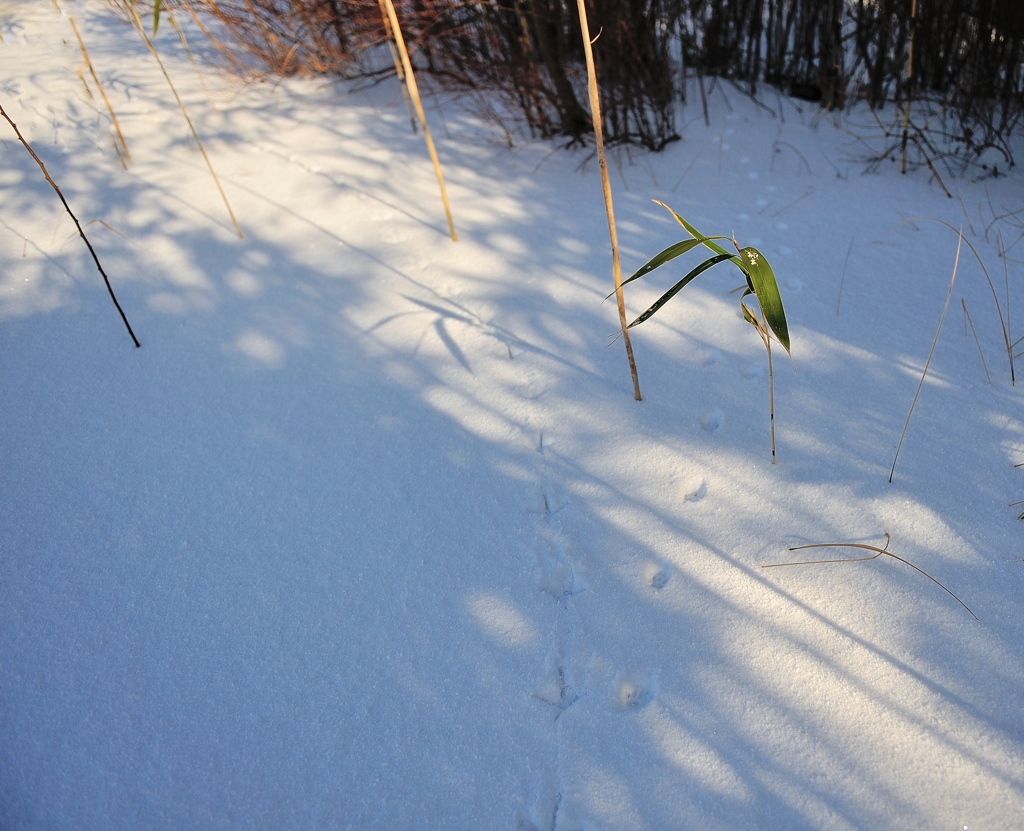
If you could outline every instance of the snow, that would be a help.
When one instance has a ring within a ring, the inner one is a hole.
[[[48,2],[9,4],[0,13],[0,101],[34,147],[86,226],[143,348],[135,350],[69,217],[5,123],[0,174],[0,824],[4,828],[770,829],[795,828],[1014,829],[1024,815],[1024,564],[1016,500],[1024,499],[1022,389],[1012,385],[992,293],[972,254],[962,251],[951,307],[894,472],[888,471],[946,299],[958,237],[929,216],[962,228],[985,262],[1007,314],[997,230],[1007,247],[1011,333],[1022,308],[1021,217],[1021,174],[979,181],[945,176],[949,200],[924,170],[861,175],[878,130],[861,109],[836,119],[766,97],[783,121],[726,87],[710,96],[710,127],[694,105],[682,109],[684,139],[657,155],[622,148],[612,153],[612,182],[627,274],[684,233],[652,199],[663,200],[705,233],[730,233],[765,252],[778,274],[793,336],[793,363],[777,348],[774,363],[778,464],[770,464],[765,350],[739,313],[736,272],[716,266],[633,334],[644,401],[635,403],[611,300],[609,243],[596,162],[586,152],[523,139],[514,145],[449,97],[427,104],[461,241],[451,242],[422,138],[412,134],[399,87],[273,79],[244,86],[211,68],[212,52],[192,36],[218,109],[213,110],[169,26],[156,40],[246,235],[240,240],[154,60],[102,3],[61,3],[77,22],[126,135],[133,165],[119,167],[103,103],[88,98],[76,74],[82,59],[70,25]],[[862,554],[854,549],[788,552],[801,543],[858,541],[880,546],[888,532],[891,551],[927,571],[975,611],[978,621],[932,581],[895,560],[763,570],[765,564]],[[683,272],[667,267],[626,288],[635,317]],[[963,318],[962,297],[976,327],[992,384]]]

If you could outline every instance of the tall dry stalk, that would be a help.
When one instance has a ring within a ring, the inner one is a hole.
[[[390,25],[391,35],[398,49],[405,76],[405,83],[412,98],[438,182],[452,240],[457,242],[457,238],[440,163],[429,130],[410,59],[392,0],[380,0]]]
[[[405,73],[394,39],[391,34],[391,24],[383,0],[377,0],[380,8],[386,33],[388,37],[388,43],[397,75],[399,80],[410,121],[413,134],[417,134],[416,118],[406,81]]]
[[[635,400],[642,401],[637,371],[629,334],[624,302],[620,258],[611,187],[604,147],[599,95],[592,46],[584,0],[577,0],[588,76],[588,88],[593,126],[594,130],[612,251],[613,277],[621,330],[633,383]]]
[[[114,125],[117,137],[114,141],[114,146],[123,167],[127,169],[131,157],[118,120],[111,104],[93,66],[82,37],[74,19],[69,17],[69,21],[74,31],[87,67],[99,91]]]
[[[930,366],[945,319],[957,274],[961,246],[964,241],[961,230],[959,238],[953,270],[945,302],[932,346],[929,353],[902,432],[897,446],[888,481],[892,483],[896,464],[901,447],[908,429],[909,424]]]
[[[155,59],[171,90],[188,125],[225,205],[239,238],[244,236],[217,175],[208,157],[191,119],[160,57],[147,34],[137,13],[133,6],[122,0],[122,7],[127,13],[136,30]]]
[[[212,109],[218,113],[218,109],[203,75],[194,57],[188,44],[184,31],[178,24],[173,15],[168,10],[167,15],[170,24],[177,34],[183,49],[197,75],[206,95]]]

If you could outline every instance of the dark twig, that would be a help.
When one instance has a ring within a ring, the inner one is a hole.
[[[818,548],[829,548],[833,547],[848,548],[855,548],[875,552],[872,556],[863,557],[781,563],[761,565],[761,569],[789,566],[797,566],[817,564],[827,564],[871,561],[885,555],[905,564],[926,577],[941,588],[956,600],[978,621],[978,616],[958,597],[940,582],[923,570],[907,560],[888,551],[888,546],[891,540],[890,534],[885,532],[886,544],[881,548],[861,543],[828,543],[804,545],[789,548],[790,551]]]
[[[44,164],[21,134],[17,126],[0,104],[0,114],[4,117],[14,130],[19,140],[39,166],[45,178],[57,194],[66,210],[73,220],[79,233],[86,245],[105,283],[111,298],[125,325],[136,347],[141,346],[132,329],[125,314],[118,301],[112,288],[110,281],[101,264],[78,219],[72,211],[62,193],[47,171]]]

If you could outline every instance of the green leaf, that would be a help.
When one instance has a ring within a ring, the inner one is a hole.
[[[755,248],[748,247],[741,250],[738,259],[743,271],[747,274],[751,288],[756,296],[766,323],[787,352],[791,351],[788,325],[781,297],[773,270],[764,255]]]
[[[652,258],[621,284],[623,286],[649,273],[662,265],[691,250],[705,240],[703,239],[693,239],[682,241],[667,248]]]
[[[741,299],[740,303],[742,315],[745,321],[751,324],[758,332],[762,337],[767,339],[768,334],[762,323],[746,304]],[[754,292],[749,291],[744,294],[744,297],[748,296]],[[766,345],[767,348],[767,340]]]
[[[670,289],[639,317],[626,328],[631,328],[647,320],[663,306],[676,294],[690,282],[702,273],[718,263],[735,257],[727,253],[710,258],[696,267]]]
[[[719,255],[727,253],[725,249],[710,241],[716,239],[727,239],[727,237],[719,236],[706,236],[701,234],[689,223],[666,204],[657,200],[653,200],[671,213],[678,223],[684,227],[693,237]]]
[[[155,0],[153,8],[153,35],[155,36],[157,33],[160,17],[162,0]]]

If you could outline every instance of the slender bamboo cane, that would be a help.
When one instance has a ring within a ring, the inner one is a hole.
[[[584,0],[577,0],[588,75],[588,88],[592,119],[595,135],[599,165],[600,169],[612,251],[613,275],[620,325],[634,388],[634,395],[637,402],[642,400],[637,371],[627,324],[622,287],[621,267],[611,188],[604,148],[601,111],[592,47]]]
[[[429,130],[410,59],[392,0],[381,0],[384,7],[401,60],[409,93],[412,97],[416,112],[419,119],[428,151],[432,161],[438,182],[452,240],[457,242],[457,238],[440,163]]]
[[[400,84],[412,127],[413,134],[417,134],[416,118],[406,82],[404,69],[398,52],[385,5],[383,0],[378,0],[379,7],[382,14],[384,26],[395,68]]]

